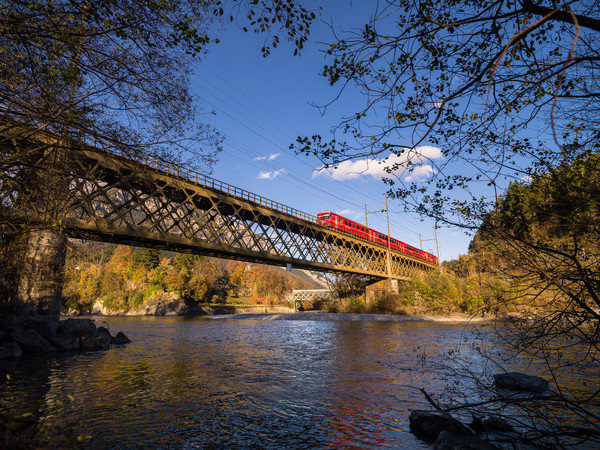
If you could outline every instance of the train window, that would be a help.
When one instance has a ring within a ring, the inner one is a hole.
[[[330,219],[330,214],[323,214],[318,217],[323,220],[327,220]]]

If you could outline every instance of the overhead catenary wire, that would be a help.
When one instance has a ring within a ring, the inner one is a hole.
[[[297,161],[315,171],[314,166],[308,163],[305,158],[300,158],[296,155],[290,154],[286,142],[258,123],[254,119],[215,95],[213,90],[210,94],[225,105],[229,110],[233,111],[245,120],[241,121],[212,101],[208,100],[205,96],[198,96],[208,104],[251,132],[272,145],[276,148],[280,149]],[[298,178],[290,169],[286,170],[287,176],[314,190],[340,201],[356,209],[360,209],[361,205],[334,194],[330,190],[326,190],[317,186],[313,183],[308,182],[305,178]],[[210,69],[209,70],[221,80],[278,121],[294,132],[301,134],[294,127],[272,114],[257,102]],[[377,203],[382,201],[379,196],[364,190],[359,190],[336,179],[330,175],[326,175],[331,180],[342,185],[345,191],[350,190],[359,194],[362,198],[366,198]],[[249,107],[225,92],[205,77],[201,77],[205,82],[239,105],[250,113],[255,112]],[[257,152],[238,142],[237,149],[245,148],[245,153],[253,159],[260,156]],[[288,138],[290,143],[293,139],[288,133],[283,132],[281,128],[261,117],[262,121],[268,124],[271,129],[275,129]],[[392,223],[395,229],[399,229],[414,235],[414,230],[400,224],[394,220]],[[264,161],[260,164],[275,168],[288,169],[282,165],[277,166],[268,161]],[[420,227],[405,216],[404,221],[416,228]],[[252,123],[256,128],[250,128],[246,123]],[[257,127],[265,132],[263,133],[257,131]],[[270,134],[272,137],[267,137],[264,133]],[[260,117],[257,113],[252,117]],[[326,201],[323,196],[318,197]],[[260,168],[255,164],[251,164],[255,167]]]

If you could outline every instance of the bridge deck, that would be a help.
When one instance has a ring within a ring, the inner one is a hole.
[[[314,216],[180,166],[145,155],[142,159],[100,150],[88,145],[82,148],[59,149],[67,163],[61,167],[48,163],[48,151],[37,154],[35,161],[17,161],[3,174],[5,183],[14,183],[15,190],[3,190],[1,201],[14,217],[21,217],[25,220],[42,222],[57,215],[38,201],[35,205],[19,206],[20,188],[26,165],[48,171],[49,176],[60,177],[65,188],[64,210],[56,224],[72,236],[91,239],[280,265],[291,263],[294,267],[331,272],[352,273],[377,278],[408,279],[417,271],[434,269],[435,265],[391,249],[391,275],[387,266],[387,247],[341,231],[318,225]]]

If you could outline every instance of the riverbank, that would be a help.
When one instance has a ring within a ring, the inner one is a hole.
[[[437,316],[430,315],[351,313],[320,311],[296,311],[292,308],[284,306],[232,305],[219,304],[213,305],[201,305],[189,307],[180,302],[165,302],[154,304],[152,308],[146,306],[138,310],[129,312],[113,311],[95,306],[91,315],[101,317],[116,316],[196,316],[211,319],[247,319],[270,320],[310,320],[333,321],[383,321],[392,322],[399,321],[422,322],[471,323],[489,322],[495,319],[489,315],[485,317],[463,314],[457,314]]]
[[[230,319],[277,320],[296,320],[319,321],[368,321],[391,322],[431,322],[454,323],[483,323],[493,321],[492,315],[488,318],[479,316],[475,317],[467,315],[435,316],[413,315],[364,314],[350,313],[331,313],[324,311],[305,311],[307,312],[287,313],[253,313],[233,314],[211,315],[202,317],[209,320]]]

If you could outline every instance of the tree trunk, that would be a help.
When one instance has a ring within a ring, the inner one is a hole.
[[[18,296],[21,304],[19,314],[24,315],[42,316],[51,319],[59,320],[62,296],[62,287],[67,239],[65,234],[49,229],[29,231],[24,240],[26,246],[21,264],[18,288]]]

